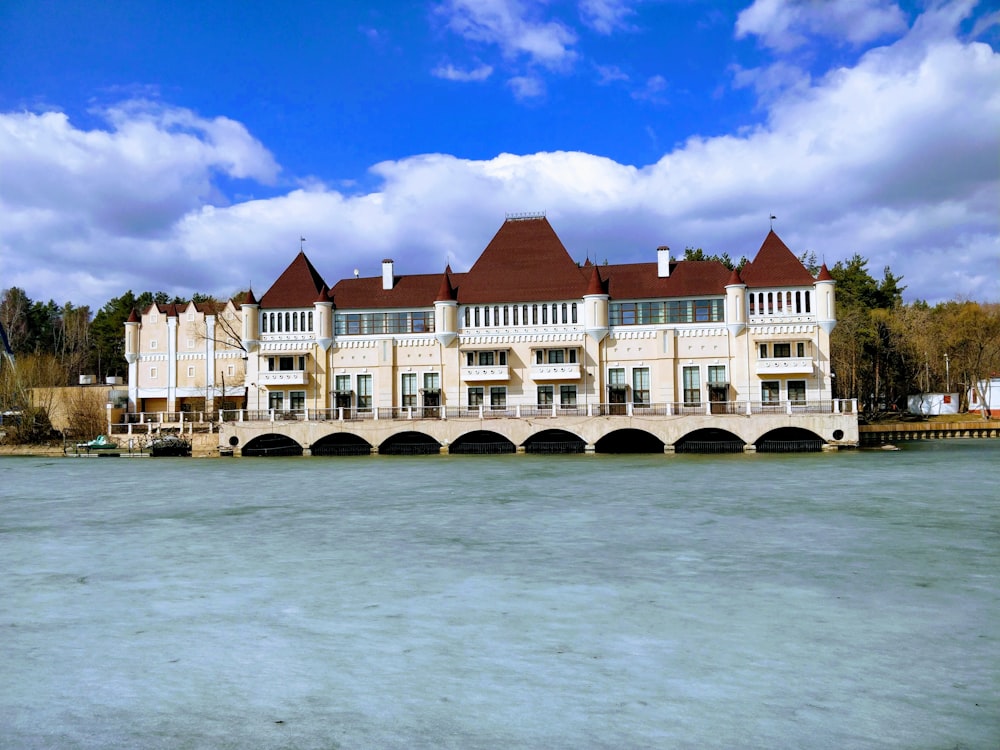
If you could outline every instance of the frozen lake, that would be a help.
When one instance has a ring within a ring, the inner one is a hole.
[[[1000,744],[1000,496],[994,474],[1000,464],[1000,440],[907,444],[902,451],[780,456],[487,456],[184,460],[0,458],[0,748],[35,748],[891,748],[995,750]]]

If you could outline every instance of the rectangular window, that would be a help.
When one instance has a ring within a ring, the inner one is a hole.
[[[495,363],[495,353],[492,351],[482,351],[478,353],[478,362],[479,366],[493,366]]]
[[[405,373],[402,375],[401,404],[404,407],[416,406],[417,377],[415,373]]]
[[[568,361],[571,363],[577,363],[577,349],[568,349]]]
[[[193,378],[195,374],[195,370],[194,366],[188,366],[187,369],[187,375],[189,378]]]
[[[539,385],[537,389],[537,403],[539,407],[549,407],[553,404],[554,388],[552,385]]]
[[[768,344],[762,343],[759,347],[759,357],[763,359],[768,358]]]
[[[509,306],[504,306],[503,311],[503,325],[505,326],[509,325],[509,317],[510,313]]]
[[[151,367],[149,371],[149,375],[150,379],[156,379],[157,377],[157,368],[155,367]]]
[[[284,393],[279,391],[270,391],[269,396],[268,405],[269,409],[282,410],[284,402]]]
[[[797,405],[805,405],[806,401],[806,384],[804,380],[790,380],[787,384],[787,390],[788,400]]]
[[[775,343],[773,346],[773,356],[776,358],[787,358],[791,357],[791,345],[788,343]]]
[[[335,377],[335,391],[339,394],[349,393],[351,390],[351,375],[342,374]]]
[[[608,372],[608,385],[612,390],[625,389],[625,372],[624,368],[610,368]]]
[[[637,405],[650,405],[650,373],[649,368],[643,367],[633,369],[633,403]]]
[[[711,385],[718,385],[726,383],[726,367],[723,365],[710,365],[708,368],[708,383]]]
[[[506,408],[506,386],[490,386],[490,408],[494,410],[502,410]]]
[[[483,404],[484,394],[484,389],[482,386],[468,387],[468,406],[471,408],[477,408]]]
[[[685,405],[690,405],[697,406],[701,404],[700,377],[700,371],[697,366],[683,367],[683,378],[684,400]]]
[[[578,312],[577,303],[572,303],[571,308],[571,321],[574,325],[578,323]]]
[[[780,386],[779,381],[765,381],[761,383],[761,401],[764,403],[777,403],[780,399]]]
[[[512,321],[513,319],[513,325],[515,326],[519,325],[519,309],[517,305],[514,305],[512,310],[513,316]]]
[[[577,387],[574,385],[560,385],[560,405],[564,408],[576,407],[577,403]]]
[[[796,357],[801,358],[805,357],[805,342],[798,342],[796,345]]]
[[[372,407],[372,374],[359,374],[357,377],[357,405],[359,410],[370,410]]]
[[[289,393],[289,397],[290,408],[293,410],[301,410],[305,409],[306,392],[301,390],[299,391],[292,391]]]
[[[548,351],[548,364],[561,364],[565,362],[565,351],[562,349],[552,349]]]
[[[158,347],[158,343],[156,339],[152,339],[151,341],[150,339],[150,349],[155,351]]]
[[[542,317],[542,324],[544,325],[548,323],[548,305],[543,305],[541,309]]]
[[[227,375],[232,376],[234,376],[235,372],[235,367],[232,363],[227,366]]]
[[[440,377],[438,373],[425,373],[423,381],[424,385],[423,385],[425,392],[437,392],[440,388]]]

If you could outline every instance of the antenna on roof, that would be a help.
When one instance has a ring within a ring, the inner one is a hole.
[[[770,218],[770,224],[769,228],[773,231],[773,221],[777,218],[775,215],[771,214],[769,218]]]

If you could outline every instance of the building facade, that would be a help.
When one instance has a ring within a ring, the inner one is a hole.
[[[330,287],[302,251],[258,300],[251,290],[237,310],[231,303],[214,315],[193,304],[183,307],[152,307],[126,326],[131,404],[137,411],[176,410],[187,404],[217,407],[220,396],[244,409],[246,420],[375,419],[527,417],[741,415],[839,410],[831,395],[830,333],[835,323],[834,281],[824,265],[815,279],[772,230],[751,262],[734,271],[715,261],[677,260],[666,247],[656,248],[647,263],[597,265],[573,260],[544,215],[508,218],[467,272],[400,273],[391,259],[384,260],[380,276],[345,278]],[[220,339],[217,314],[239,327],[239,338]]]

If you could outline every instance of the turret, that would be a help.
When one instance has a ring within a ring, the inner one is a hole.
[[[733,336],[738,336],[746,327],[746,286],[741,279],[738,271],[734,268],[725,287],[726,293],[726,309],[725,316],[727,323],[727,328]]]
[[[609,334],[609,295],[604,282],[600,278],[598,267],[594,264],[588,287],[583,297],[584,303],[584,320],[586,333],[599,343]]]
[[[314,302],[314,313],[315,317],[314,334],[316,342],[323,351],[328,351],[333,342],[333,303],[329,298],[328,288],[324,284],[318,297]]]
[[[241,306],[243,322],[242,335],[242,346],[249,353],[255,351],[259,344],[259,304],[250,288]]]
[[[457,338],[458,322],[458,305],[455,292],[450,280],[451,270],[448,264],[443,275],[441,285],[434,302],[435,310],[435,325],[436,337],[441,345],[447,347]]]
[[[819,325],[825,333],[830,334],[836,324],[835,299],[835,281],[824,263],[814,283],[817,301],[817,320]]]
[[[135,309],[133,308],[130,315],[125,324],[125,358],[128,363],[132,364],[136,362],[138,358],[139,348],[139,335],[140,321]]]

